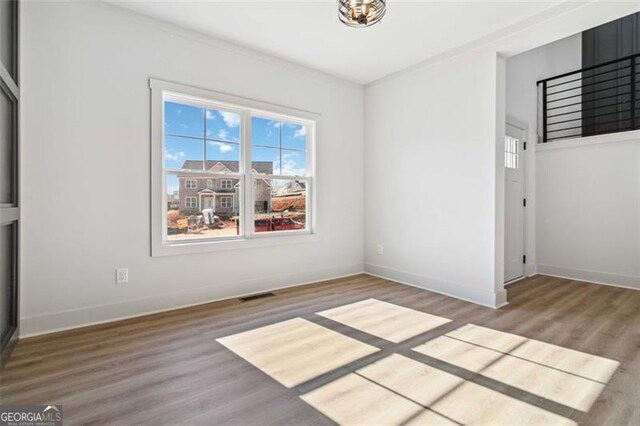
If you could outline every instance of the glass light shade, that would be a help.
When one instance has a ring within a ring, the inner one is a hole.
[[[339,9],[338,7],[340,21],[346,25],[352,27],[368,27],[380,21],[386,12],[386,0],[339,0]]]

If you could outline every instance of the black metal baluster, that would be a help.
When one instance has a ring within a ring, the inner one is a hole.
[[[543,109],[542,113],[543,115],[543,143],[547,143],[547,81],[544,81],[543,84],[543,95],[542,93]]]
[[[631,59],[631,75],[630,79],[631,89],[631,110],[630,114],[631,122],[631,128],[635,129],[638,127],[636,123],[636,77],[637,79],[636,70],[636,63],[637,57]]]

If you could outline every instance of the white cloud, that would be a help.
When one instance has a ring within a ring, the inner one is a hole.
[[[206,113],[206,118],[209,119],[215,119],[215,115],[213,111],[207,110]]]
[[[220,111],[220,113],[227,126],[232,127],[238,127],[240,123],[240,118],[239,114],[236,113]]]
[[[294,136],[296,138],[301,138],[306,137],[307,133],[307,129],[306,126],[301,126],[295,131]]]
[[[175,161],[179,161],[181,157],[185,157],[185,155],[186,155],[184,151],[180,151],[176,153],[171,153],[170,151],[166,151],[168,152],[165,152],[165,158],[169,160]]]
[[[300,157],[300,153],[292,151],[286,151],[281,154],[282,169],[281,171],[282,175],[294,176],[304,176],[306,173],[306,169],[297,165],[296,159]]]
[[[224,140],[227,139],[229,134],[227,130],[223,129],[220,129],[217,136],[219,136],[217,137]]]
[[[225,153],[233,150],[233,146],[229,144],[220,142],[209,142],[211,146],[212,145],[218,147],[218,148],[221,153]]]

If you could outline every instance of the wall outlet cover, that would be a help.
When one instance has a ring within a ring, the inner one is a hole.
[[[116,283],[119,284],[128,283],[128,268],[117,268],[116,271]]]

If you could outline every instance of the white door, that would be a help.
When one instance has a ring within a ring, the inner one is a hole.
[[[507,123],[506,129],[504,162],[505,166],[505,265],[504,278],[505,282],[524,276],[524,208],[525,208],[522,152],[525,136],[524,131]]]
[[[214,204],[213,203],[214,197],[212,196],[203,196],[203,209],[212,209],[214,208]]]

